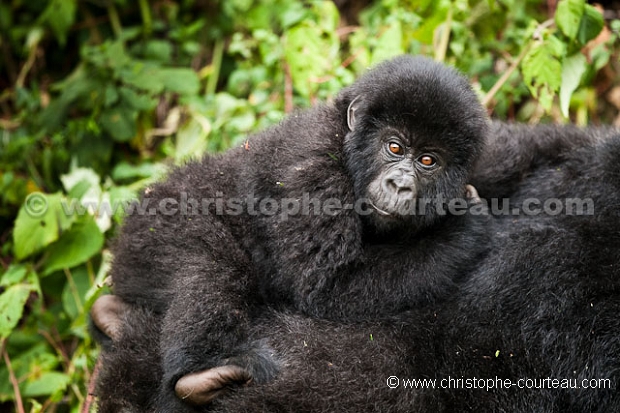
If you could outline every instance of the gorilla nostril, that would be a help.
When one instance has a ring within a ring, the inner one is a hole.
[[[384,181],[385,190],[386,188],[389,192],[398,193],[399,189],[399,187],[397,184],[394,179],[390,178],[386,179]]]

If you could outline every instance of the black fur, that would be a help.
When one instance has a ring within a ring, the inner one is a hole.
[[[252,412],[467,411],[617,411],[620,407],[616,389],[619,369],[618,357],[619,263],[616,257],[619,245],[618,203],[620,139],[599,137],[610,132],[494,124],[490,141],[472,179],[484,197],[511,197],[512,206],[532,197],[592,197],[595,207],[595,216],[499,217],[493,223],[493,252],[482,260],[476,245],[464,235],[452,250],[430,246],[428,252],[435,258],[473,251],[479,262],[449,264],[472,273],[459,276],[460,285],[450,288],[443,282],[408,302],[398,295],[408,288],[417,293],[422,286],[397,279],[406,271],[398,266],[406,248],[370,231],[384,243],[357,251],[367,259],[346,277],[311,285],[306,295],[296,280],[318,275],[316,271],[304,272],[304,244],[286,244],[274,235],[295,236],[295,224],[288,222],[270,232],[266,223],[257,233],[258,254],[238,254],[253,244],[237,249],[225,226],[200,235],[205,244],[194,246],[189,236],[194,220],[180,224],[169,217],[158,217],[157,226],[132,225],[133,218],[126,225],[127,242],[117,249],[114,278],[118,295],[120,274],[156,271],[151,287],[133,279],[123,298],[136,305],[123,321],[123,339],[104,350],[104,369],[99,385],[100,411],[142,411],[190,409],[173,401],[155,400],[156,384],[163,375],[159,362],[189,366],[193,356],[205,356],[186,371],[208,367],[206,354],[215,354],[214,361],[262,349],[261,364],[279,366],[275,379],[243,388],[197,411]],[[433,390],[389,389],[385,382],[391,374],[403,378],[570,378],[612,378],[613,390],[563,390],[526,391],[515,389],[487,392],[483,390]],[[218,177],[232,172],[223,161],[220,170],[189,165],[187,177],[175,174],[166,191],[179,191]],[[187,282],[186,276],[173,278],[181,265],[217,275],[216,292]],[[328,243],[338,231],[341,217],[314,228],[301,226],[299,243],[311,243],[325,234]],[[144,236],[166,227],[180,242],[164,255]],[[288,281],[283,270],[271,275],[266,287],[259,275],[280,259],[294,277]],[[194,342],[193,355],[166,346],[166,342]],[[187,261],[186,257],[201,250],[204,257],[216,253],[217,262]],[[198,322],[181,310],[192,302],[205,319]],[[395,302],[394,307],[378,299],[364,301],[374,289]],[[336,175],[320,188],[336,190],[344,175]],[[317,246],[313,253],[329,262],[333,255]],[[455,235],[438,227],[437,243]],[[340,274],[337,269],[321,266],[319,274]],[[321,181],[304,170],[303,178],[320,185]],[[281,304],[278,313],[263,309],[274,302]],[[264,182],[286,174],[284,167],[279,175],[261,176]],[[131,381],[135,386],[123,391],[117,384]],[[424,242],[412,243],[417,252],[424,249]],[[290,190],[286,180],[280,180],[282,192]],[[269,256],[276,262],[257,266]],[[448,300],[438,301],[436,297],[451,293]],[[163,349],[158,340],[163,322]],[[424,233],[423,239],[434,240],[433,234]],[[338,321],[318,320],[316,316],[332,318]],[[257,168],[256,173],[266,174],[270,170]],[[329,152],[341,160],[341,152]],[[307,165],[317,165],[312,156]],[[180,286],[167,284],[171,278]],[[219,315],[222,308],[233,310]]]
[[[515,185],[514,203],[530,195],[594,197],[595,216],[558,216],[551,223],[543,217],[499,217],[500,232],[493,252],[451,300],[403,313],[383,322],[337,323],[284,314],[266,315],[251,326],[250,339],[267,338],[281,369],[275,380],[267,384],[239,389],[204,410],[228,412],[288,412],[307,411],[326,412],[393,411],[397,412],[454,411],[501,412],[608,412],[620,410],[618,391],[620,284],[617,252],[620,246],[618,214],[620,175],[620,137],[609,137],[611,131],[603,129],[573,130],[563,136],[558,128],[495,124],[490,144],[481,161],[483,172],[473,178],[479,188],[484,188],[483,176],[514,176],[508,185]],[[117,347],[103,352],[105,366],[100,384],[101,412],[117,412],[122,404],[132,412],[153,411],[153,394],[159,372],[158,334],[150,329],[161,324],[160,317],[138,308],[136,314],[124,321],[126,336]],[[437,390],[388,389],[386,379],[393,375],[402,378],[511,379],[577,379],[590,378],[611,379],[612,389],[580,390],[531,390],[514,388],[487,392],[479,389]],[[530,151],[533,139],[539,143],[553,135],[558,152]],[[507,158],[492,148],[496,144],[510,147]],[[487,190],[487,196],[505,196],[502,186],[495,195]],[[136,380],[136,372],[146,372],[146,380]],[[150,346],[146,359],[139,349]],[[501,168],[493,175],[488,171],[493,165]],[[117,383],[131,383],[117,389]]]
[[[488,250],[489,215],[446,215],[434,204],[422,214],[361,215],[346,207],[334,214],[313,212],[288,216],[252,213],[249,197],[259,200],[315,199],[322,203],[332,198],[347,206],[368,198],[367,208],[380,202],[384,210],[390,207],[371,184],[383,181],[388,174],[410,174],[414,183],[402,193],[414,193],[416,199],[463,198],[473,165],[482,151],[489,123],[468,82],[452,70],[424,58],[400,57],[378,66],[337,96],[334,103],[290,116],[283,123],[250,139],[248,147],[234,149],[221,156],[212,156],[174,171],[166,181],[151,188],[143,196],[153,205],[167,199],[192,199],[175,214],[137,215],[128,217],[116,246],[112,274],[115,294],[131,305],[142,307],[162,320],[160,347],[163,377],[157,408],[164,412],[191,409],[174,396],[174,385],[181,376],[227,363],[237,364],[253,372],[255,384],[271,380],[281,365],[265,366],[263,341],[256,341],[258,347],[248,348],[251,328],[269,307],[307,315],[343,321],[376,319],[434,302],[446,296],[472,270]],[[240,214],[220,214],[216,203],[205,208],[200,200],[213,197],[225,203],[232,199],[242,200]],[[395,157],[384,152],[389,141],[399,141],[407,155]],[[417,158],[429,153],[438,161],[434,167],[419,167]],[[349,115],[355,101],[355,123]]]

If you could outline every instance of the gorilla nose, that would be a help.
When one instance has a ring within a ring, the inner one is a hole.
[[[391,193],[396,194],[400,197],[408,199],[412,199],[414,196],[414,190],[413,179],[404,179],[401,177],[397,178],[388,178],[384,180],[384,185],[386,190]]]

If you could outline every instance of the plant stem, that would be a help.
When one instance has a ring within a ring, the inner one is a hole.
[[[109,2],[109,4],[107,8],[108,14],[113,32],[116,38],[120,38],[122,31],[122,27],[118,13],[118,12],[113,2]]]
[[[17,413],[25,413],[25,412],[21,395],[19,388],[19,384],[17,379],[12,368],[11,362],[6,347],[4,339],[2,345],[2,353],[9,375],[9,379],[13,388],[15,397],[15,404]]]
[[[516,69],[517,69],[521,62],[533,46],[535,42],[542,40],[542,30],[551,27],[554,23],[554,19],[549,19],[537,26],[528,44],[524,47],[519,55],[512,63],[508,69],[492,87],[482,100],[483,106],[487,107],[495,95],[505,83]]]
[[[224,47],[224,43],[223,39],[218,39],[215,43],[213,53],[212,61],[211,66],[212,66],[212,70],[207,83],[206,92],[207,96],[214,95],[216,91],[222,62]]]
[[[453,9],[454,5],[451,1],[446,20],[442,25],[441,35],[438,46],[436,47],[435,60],[439,62],[444,62],[447,52],[451,30],[451,28],[453,17]]]
[[[144,27],[144,34],[149,35],[152,30],[152,19],[148,2],[147,0],[139,0],[139,5]]]
[[[513,61],[511,65],[503,74],[493,86],[487,93],[482,100],[483,106],[488,107],[489,103],[518,67],[523,59],[529,51],[533,45],[533,41],[530,41],[523,49],[517,58]]]

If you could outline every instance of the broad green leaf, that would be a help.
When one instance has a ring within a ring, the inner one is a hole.
[[[330,54],[325,51],[330,49],[330,45],[325,43],[322,37],[322,31],[315,25],[308,23],[309,24],[297,26],[289,30],[286,37],[285,56],[290,69],[291,75],[295,89],[303,96],[307,97],[313,94],[318,86],[317,81],[328,73],[329,69],[333,63],[330,58]]]
[[[86,215],[78,221],[53,244],[48,249],[48,256],[45,262],[45,269],[42,275],[47,275],[55,271],[66,268],[71,268],[83,263],[98,252],[103,246],[104,238],[92,216]]]
[[[124,206],[113,211],[113,217],[117,222],[121,223],[123,218],[125,215],[125,206],[129,205],[133,201],[138,200],[138,194],[137,190],[124,186],[114,186],[109,191],[109,197],[111,205],[119,205]],[[159,176],[161,175],[154,174],[153,177]]]
[[[337,6],[332,2],[311,2],[312,6],[315,10],[316,15],[320,17],[319,18],[318,25],[327,33],[333,33],[338,27],[340,21],[340,17]]]
[[[580,52],[564,59],[562,66],[562,81],[560,91],[560,104],[562,113],[564,117],[568,117],[569,106],[571,97],[573,93],[579,85],[582,76],[586,69],[587,61],[584,55],[580,53]]]
[[[396,20],[383,32],[376,45],[373,51],[371,64],[375,64],[404,53],[402,27],[400,21]]]
[[[550,110],[554,94],[559,90],[561,83],[561,77],[562,67],[558,57],[562,52],[562,48],[555,37],[551,36],[547,41],[538,44],[530,50],[523,60],[521,68],[525,82],[533,96],[538,99],[540,103],[546,110]]]
[[[41,16],[41,19],[47,22],[54,33],[60,44],[64,46],[66,42],[67,34],[74,21],[77,7],[77,0],[51,0]]]
[[[0,296],[0,338],[4,338],[8,337],[21,318],[23,313],[24,307],[30,294],[33,290],[32,286],[25,284],[17,284],[6,289]]]
[[[18,260],[23,259],[41,250],[59,238],[62,232],[70,227],[74,218],[64,212],[61,202],[66,201],[60,193],[54,194],[32,193],[26,199],[23,206],[20,209],[16,220],[13,234],[15,255]]]
[[[148,178],[162,176],[167,170],[166,166],[162,164],[145,162],[139,164],[134,166],[126,162],[119,162],[114,168],[112,172],[112,177],[115,181],[136,179],[137,178]]]
[[[282,28],[286,29],[298,23],[305,18],[308,12],[301,3],[297,2],[293,2],[288,7],[284,9],[282,13],[278,15]]]
[[[172,45],[169,41],[161,40],[151,40],[147,42],[144,51],[144,57],[148,59],[152,59],[157,60],[164,63],[169,63],[172,59],[172,54],[173,50]]]
[[[119,90],[120,95],[124,104],[124,105],[136,110],[140,111],[153,109],[157,104],[157,99],[145,93],[138,93],[132,89],[128,87],[121,87]]]
[[[211,126],[206,117],[201,123],[194,117],[177,132],[176,138],[175,153],[175,160],[178,165],[189,158],[197,158],[203,155],[207,148],[207,138],[211,130]]]
[[[85,296],[91,286],[91,284],[88,273],[85,268],[85,266],[81,266],[71,272],[71,281],[66,283],[62,293],[62,301],[64,310],[71,319],[76,319],[82,312],[83,314]]]
[[[22,264],[11,264],[7,270],[0,278],[0,287],[9,287],[18,283],[22,281],[26,277],[28,270],[26,266]]]
[[[423,19],[419,27],[413,33],[413,37],[423,43],[432,45],[436,29],[442,24],[445,23],[451,3],[448,1],[431,1],[428,3],[432,4],[435,9],[431,15]]]
[[[104,105],[105,107],[109,107],[116,103],[118,99],[119,94],[117,88],[113,85],[109,85],[105,87],[104,100]]]
[[[591,40],[597,37],[602,30],[605,23],[602,14],[594,7],[590,5],[586,5],[585,9],[585,13],[582,18],[579,26],[579,30],[577,35],[577,39],[583,46]]]
[[[79,184],[86,183],[87,189],[94,186],[99,186],[100,178],[95,171],[90,168],[80,167],[72,167],[69,173],[61,175],[60,179],[66,192],[71,192]]]
[[[184,68],[168,68],[159,70],[161,82],[166,90],[182,94],[196,94],[198,91],[200,86],[198,76],[192,69]]]
[[[70,376],[59,372],[44,372],[35,379],[31,381],[26,381],[21,388],[22,397],[35,397],[51,395],[57,392],[64,391],[70,382]]]
[[[130,68],[126,67],[118,71],[118,76],[123,83],[124,83],[153,94],[160,93],[164,87],[161,81],[160,68],[152,65],[148,65],[142,62],[135,62]]]
[[[101,48],[104,56],[106,65],[112,68],[121,68],[131,63],[132,59],[130,55],[126,51],[124,42],[117,39],[116,41],[104,43]]]
[[[572,40],[576,38],[580,26],[580,22],[584,13],[585,7],[585,0],[560,0],[557,6],[555,17],[555,21],[558,27],[566,36]]]
[[[103,112],[100,118],[101,125],[106,132],[116,141],[125,142],[131,140],[136,135],[137,131],[136,121],[137,117],[137,112],[128,108],[120,107],[108,108]]]
[[[584,12],[586,3],[585,0],[560,0],[557,8],[555,12],[555,23],[558,27],[569,39],[574,40],[579,30],[579,23]]]

